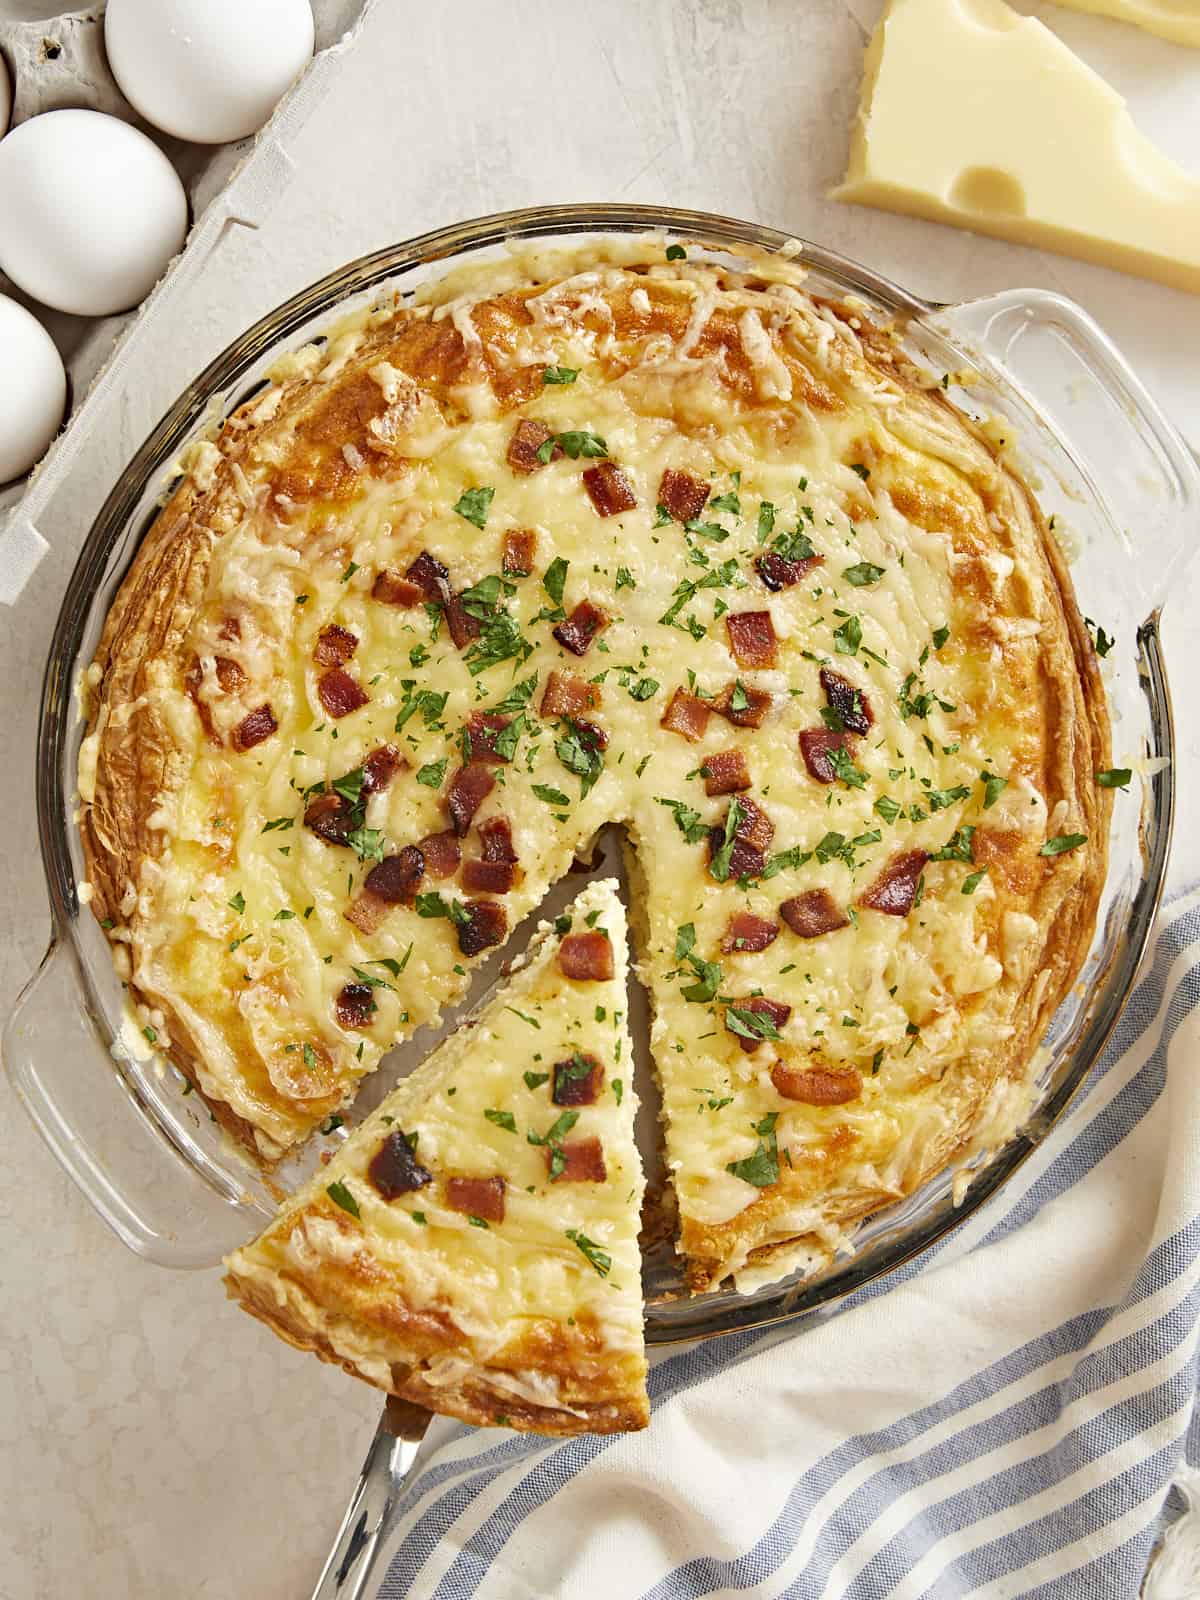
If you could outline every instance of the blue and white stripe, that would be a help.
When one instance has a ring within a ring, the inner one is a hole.
[[[740,1595],[820,1600],[1026,1600],[1125,1600],[1138,1594],[1170,1484],[1188,1453],[1200,1460],[1200,1428],[1193,1426],[1200,1317],[1200,899],[1195,894],[1165,912],[1149,963],[1084,1096],[999,1195],[922,1259],[805,1323],[733,1336],[659,1358],[650,1373],[654,1421],[643,1435],[555,1442],[437,1424],[423,1470],[405,1495],[381,1600],[540,1600],[566,1593],[589,1600],[653,1600]]]

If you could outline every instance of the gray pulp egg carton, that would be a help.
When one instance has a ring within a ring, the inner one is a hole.
[[[69,380],[69,407],[65,424],[44,458],[26,478],[0,489],[0,604],[13,605],[46,551],[38,521],[75,462],[89,419],[101,420],[106,406],[119,403],[121,373],[141,342],[162,325],[230,226],[254,227],[293,172],[287,148],[324,95],[375,0],[311,0],[317,37],[313,61],[277,106],[268,124],[256,135],[230,145],[204,146],[181,141],[148,126],[124,99],[108,67],[103,44],[104,1],[83,10],[62,11],[49,0],[0,0],[0,50],[13,81],[13,127],[45,111],[80,106],[114,115],[140,128],[164,150],[180,175],[189,198],[191,226],[185,247],[144,302],[126,313],[102,318],[85,318],[53,311],[29,299],[0,272],[0,291],[28,307],[49,331],[63,357]]]

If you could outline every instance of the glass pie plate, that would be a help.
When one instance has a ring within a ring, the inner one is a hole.
[[[860,1227],[851,1250],[814,1276],[784,1280],[742,1296],[729,1286],[690,1298],[669,1237],[647,1247],[647,1336],[651,1345],[708,1336],[794,1317],[831,1302],[926,1250],[996,1193],[1047,1134],[1091,1070],[1132,989],[1162,891],[1173,814],[1173,732],[1159,628],[1160,608],[1188,551],[1200,507],[1200,472],[1183,442],[1098,327],[1072,302],[1042,291],[1018,290],[952,306],[928,304],[848,259],[765,227],[700,213],[630,206],[569,206],[506,213],[448,228],[361,258],[312,285],[246,331],[185,390],[122,473],[85,542],[61,608],[46,672],[36,761],[39,833],[53,920],[51,946],[7,1023],[3,1044],[6,1068],[40,1132],[96,1209],[130,1248],[163,1266],[206,1267],[257,1231],[274,1211],[274,1199],[260,1175],[226,1142],[198,1098],[127,1022],[106,939],[79,896],[83,862],[76,820],[76,761],[82,733],[76,685],[93,654],[110,600],[174,479],[181,446],[245,399],[279,355],[319,336],[347,307],[393,292],[407,298],[448,266],[496,258],[515,240],[569,246],[603,235],[645,236],[649,250],[678,239],[695,255],[728,262],[746,248],[784,252],[806,266],[815,292],[861,301],[865,315],[895,323],[909,352],[972,414],[999,420],[1069,551],[1081,608],[1114,642],[1103,663],[1114,722],[1114,761],[1138,774],[1115,808],[1109,869],[1087,965],[1043,1041],[1036,1110],[1022,1130],[968,1173],[946,1173]],[[432,1029],[390,1054],[361,1097],[370,1105],[432,1047]],[[285,1188],[313,1169],[318,1147],[276,1175]],[[556,888],[545,910],[557,910],[581,885],[574,875]],[[505,958],[498,956],[476,983],[475,998]],[[600,853],[619,865],[619,852],[608,839]],[[652,1147],[653,1104],[643,1112]]]

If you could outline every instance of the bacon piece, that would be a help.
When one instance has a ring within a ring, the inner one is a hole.
[[[573,721],[572,725],[582,744],[589,749],[602,751],[607,748],[609,741],[609,736],[606,730],[601,725],[589,720],[581,719]]]
[[[217,636],[223,640],[230,641],[240,639],[241,635],[240,620],[234,616],[226,616],[223,620]]]
[[[465,903],[468,920],[458,926],[458,941],[460,952],[471,957],[487,948],[500,944],[506,936],[508,930],[507,915],[503,906],[495,901],[472,900]]]
[[[774,824],[766,813],[753,801],[740,795],[735,802],[739,807],[740,815],[734,831],[733,846],[730,856],[730,879],[760,876],[765,866],[765,853],[774,836]],[[709,831],[709,858],[710,862],[724,844],[725,823]]]
[[[762,610],[727,614],[725,619],[731,650],[739,666],[746,668],[773,668],[778,661],[777,640],[770,611]]]
[[[800,894],[782,903],[779,908],[780,916],[792,931],[802,938],[810,939],[849,926],[849,920],[827,889],[817,888]]]
[[[660,721],[661,727],[680,734],[692,742],[697,742],[703,737],[712,709],[709,703],[681,688],[677,688]]]
[[[244,752],[258,745],[277,731],[277,723],[270,705],[265,704],[249,712],[233,731],[232,738],[233,747],[240,752]]]
[[[554,1166],[556,1150],[560,1153],[564,1164],[551,1182],[606,1182],[607,1172],[602,1145],[599,1138],[594,1136],[568,1140],[555,1147],[547,1147],[545,1154],[548,1168]]]
[[[474,761],[459,769],[451,780],[443,800],[455,834],[460,838],[465,836],[479,807],[495,787],[495,779],[487,764],[480,761]]]
[[[427,551],[423,551],[408,568],[406,578],[416,584],[429,603],[441,604],[452,640],[460,650],[479,635],[481,628],[479,621],[467,612],[459,595],[452,592],[448,569]]]
[[[518,422],[508,446],[506,460],[513,471],[523,474],[530,474],[541,469],[546,463],[539,459],[538,451],[553,435],[552,430],[543,422],[529,418],[522,418]],[[552,459],[562,454],[560,447],[556,445],[552,454]]]
[[[488,1178],[449,1178],[446,1183],[446,1202],[450,1209],[488,1222],[503,1223],[505,1216],[505,1180],[500,1175]]]
[[[527,577],[533,570],[537,541],[536,531],[526,528],[508,530],[504,537],[502,559],[502,571],[505,576],[516,577]]]
[[[842,751],[852,758],[857,738],[852,734],[823,727],[800,731],[799,744],[805,765],[811,777],[822,784],[833,784],[838,776],[832,758],[834,751]]]
[[[368,1178],[383,1199],[389,1201],[424,1187],[433,1181],[432,1173],[417,1162],[412,1144],[402,1131],[394,1128],[386,1137],[367,1168]]]
[[[303,824],[329,844],[346,845],[350,833],[354,827],[351,804],[343,797],[331,791],[326,791],[315,797],[305,810]]]
[[[732,914],[722,941],[722,952],[728,954],[756,954],[767,948],[779,934],[779,924],[745,911]]]
[[[833,1105],[842,1104],[861,1098],[863,1081],[858,1068],[834,1069],[822,1067],[797,1068],[779,1059],[772,1067],[770,1076],[776,1091],[785,1099],[813,1105]]]
[[[775,591],[799,584],[810,570],[823,563],[824,557],[816,554],[799,560],[789,561],[775,551],[768,551],[756,558],[755,566],[763,583],[768,589]]]
[[[336,624],[329,624],[321,629],[314,648],[313,659],[317,664],[329,667],[342,665],[351,658],[357,649],[359,641],[356,635]]]
[[[201,695],[203,680],[203,671],[198,657],[193,659],[184,676],[184,686],[186,692],[192,701],[208,739],[217,746],[223,742],[214,725],[210,707]]]
[[[382,603],[398,607],[411,608],[420,603],[424,596],[424,591],[419,584],[390,569],[386,569],[379,572],[374,581],[371,592],[372,597]]]
[[[217,679],[222,692],[234,693],[244,687],[249,680],[244,670],[236,661],[224,656],[217,656],[214,661]]]
[[[768,1017],[778,1031],[785,1025],[791,1014],[791,1006],[759,994],[736,1002],[736,1009]],[[744,1052],[752,1053],[765,1041],[758,1037],[748,1038],[739,1034],[735,1036]]]
[[[579,602],[569,617],[553,629],[553,635],[560,645],[579,656],[586,654],[594,638],[608,624],[607,614],[587,600]]]
[[[726,687],[712,704],[712,710],[735,726],[757,728],[761,726],[773,702],[773,697],[769,692],[742,685],[739,699],[744,698],[745,704],[736,709],[731,705],[739,684],[733,683]]]
[[[463,868],[462,883],[467,890],[480,893],[505,894],[511,890],[516,880],[516,865],[518,858],[513,842],[510,823],[506,817],[495,816],[480,824],[479,831],[483,856],[468,861]]]
[[[846,729],[856,734],[865,735],[869,732],[874,720],[871,708],[864,694],[847,679],[828,668],[822,668],[819,675],[820,682],[830,708],[836,712]]]
[[[604,1070],[600,1062],[591,1054],[577,1051],[572,1057],[554,1064],[552,1082],[552,1100],[555,1105],[573,1107],[594,1104],[603,1086]]]
[[[360,1030],[369,1026],[374,1015],[376,1004],[371,986],[363,983],[353,982],[345,985],[338,994],[335,1004],[337,1020],[341,1028],[349,1030]]]
[[[368,703],[369,697],[357,680],[340,667],[333,667],[323,674],[317,684],[317,692],[322,705],[331,717],[339,719],[359,709]]]
[[[478,830],[482,847],[482,857],[485,861],[515,864],[519,858],[513,842],[511,825],[507,817],[496,815],[479,824]]]
[[[343,912],[344,918],[366,935],[375,933],[393,908],[392,903],[371,892],[364,889]]]
[[[612,460],[603,460],[583,472],[583,482],[594,509],[600,517],[613,516],[636,507],[637,500],[630,481],[620,466]]]
[[[426,873],[436,879],[444,879],[453,875],[458,869],[461,859],[461,849],[453,831],[447,830],[423,838],[418,845],[424,858]]]
[[[418,846],[408,845],[396,854],[387,856],[372,868],[364,882],[364,890],[390,904],[411,903],[424,874],[425,866],[423,853]]]
[[[443,609],[449,631],[454,645],[460,650],[480,635],[482,626],[479,620],[466,610],[460,595],[450,594],[443,604]]]
[[[512,719],[508,714],[488,712],[475,712],[470,717],[467,726],[471,761],[492,764],[504,764],[511,758],[497,752],[495,746],[498,735],[508,726]]]
[[[386,789],[398,771],[408,767],[407,761],[395,746],[386,744],[375,749],[364,759],[362,792],[369,795]]]
[[[481,858],[471,858],[465,863],[462,873],[462,885],[468,892],[501,895],[508,893],[514,885],[516,878],[516,869],[513,863],[505,861],[491,861]]]
[[[418,586],[427,600],[437,603],[444,603],[451,594],[448,569],[428,551],[422,551],[409,566],[406,575],[407,579]]]
[[[913,908],[920,879],[928,859],[928,854],[922,850],[912,850],[894,856],[877,879],[859,899],[861,906],[896,916],[906,916]]]
[[[744,841],[759,851],[765,852],[774,838],[775,828],[767,813],[752,800],[742,797],[737,802],[741,815],[735,829],[735,837]]]
[[[545,718],[567,717],[574,718],[584,711],[599,706],[601,699],[600,687],[568,672],[553,669],[548,676],[540,707],[540,715]]]
[[[598,930],[568,934],[561,941],[558,956],[560,969],[567,978],[578,981],[601,981],[613,978],[614,968],[612,947],[608,935]]]
[[[700,771],[705,780],[705,791],[707,796],[712,797],[743,791],[751,787],[751,778],[744,753],[740,749],[712,753],[704,758]]]
[[[676,521],[685,522],[699,517],[710,495],[710,486],[699,479],[687,473],[668,468],[664,470],[659,486],[658,501]]]

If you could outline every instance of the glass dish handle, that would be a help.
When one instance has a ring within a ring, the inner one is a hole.
[[[254,1228],[254,1216],[235,1198],[224,1199],[179,1155],[140,1102],[114,1050],[112,1077],[96,1067],[97,1038],[104,1035],[85,1010],[82,982],[67,941],[55,940],[17,1001],[2,1037],[4,1067],[17,1093],[51,1151],[103,1219],[133,1251],[160,1264],[178,1267],[216,1266],[223,1254],[244,1242]],[[196,1096],[197,1116],[208,1115]],[[125,1092],[114,1092],[113,1077]]]
[[[969,356],[975,352],[1013,387],[1045,432],[1047,422],[1060,438],[1072,440],[1071,460],[1101,504],[1110,508],[1115,532],[1130,555],[1129,583],[1137,592],[1146,616],[1163,605],[1195,549],[1200,517],[1200,463],[1109,338],[1088,314],[1067,298],[1045,291],[1019,288],[970,302],[936,308],[924,320],[936,334],[945,334]]]

